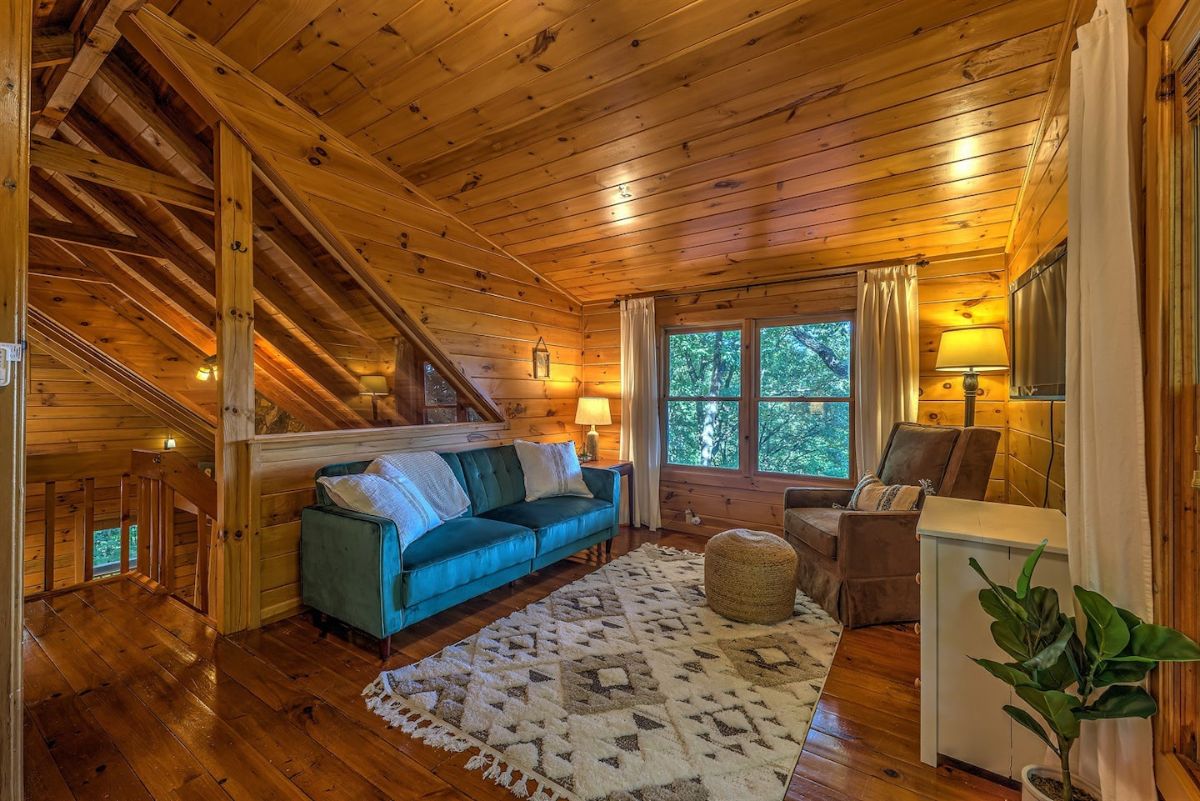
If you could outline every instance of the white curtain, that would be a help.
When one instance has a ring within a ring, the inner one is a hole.
[[[653,531],[660,527],[660,510],[659,487],[661,454],[658,393],[657,336],[653,298],[639,298],[621,301],[621,376],[622,384],[620,457],[633,463],[633,475],[630,487],[633,503],[632,526],[646,525]]]
[[[859,473],[876,470],[888,437],[895,423],[916,420],[919,380],[918,299],[916,268],[912,264],[861,271],[858,278],[858,296],[854,359],[855,373],[856,462]]]
[[[1073,582],[1100,592],[1148,621],[1152,612],[1151,540],[1145,474],[1141,339],[1138,301],[1136,211],[1142,53],[1133,36],[1123,0],[1100,0],[1092,20],[1078,29],[1079,46],[1071,59],[1068,158],[1069,223],[1067,333],[1066,479],[1068,554]],[[1145,719],[1085,723],[1079,763],[1083,776],[1101,784],[1104,801],[1154,801],[1151,723]]]

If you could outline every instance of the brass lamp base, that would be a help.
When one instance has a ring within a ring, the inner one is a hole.
[[[963,385],[965,405],[964,427],[973,427],[975,418],[975,404],[979,386],[979,374],[973,371],[969,371],[963,374]]]

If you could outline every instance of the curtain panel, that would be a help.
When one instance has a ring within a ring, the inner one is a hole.
[[[658,353],[654,298],[637,298],[621,301],[621,417],[620,456],[633,464],[633,477],[630,488],[633,503],[630,524],[634,526],[644,525],[655,531],[661,525],[659,489],[662,451],[659,405]]]
[[[888,437],[895,423],[916,421],[919,383],[919,357],[918,296],[916,267],[911,264],[860,271],[858,279],[858,295],[854,358],[856,434],[855,439],[856,464],[860,474],[877,468]]]
[[[1066,469],[1068,555],[1073,582],[1097,591],[1148,621],[1152,615],[1151,543],[1147,496],[1136,224],[1141,114],[1141,66],[1145,59],[1135,39],[1123,1],[1101,0],[1091,21],[1078,29],[1079,48],[1072,54],[1068,144],[1069,243],[1068,247]],[[1084,776],[1099,783],[1105,801],[1154,801],[1152,730],[1148,719],[1085,722],[1079,764]]]

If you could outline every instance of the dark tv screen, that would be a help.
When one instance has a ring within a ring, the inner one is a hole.
[[[1066,392],[1066,295],[1067,245],[1065,241],[1047,254],[1032,268],[1013,283],[1010,293],[1010,325],[1012,348],[1010,379],[1010,397],[1016,399],[1064,399]]]

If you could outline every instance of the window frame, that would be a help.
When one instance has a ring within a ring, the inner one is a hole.
[[[819,487],[844,487],[853,485],[857,471],[854,443],[856,428],[856,402],[854,330],[857,317],[852,310],[823,314],[752,317],[723,322],[661,326],[659,334],[659,400],[661,469],[666,476],[684,481],[691,477],[698,480],[737,476],[767,488],[793,486],[798,483]],[[762,328],[824,323],[847,322],[851,324],[850,387],[848,397],[766,398],[770,402],[816,402],[847,403],[849,411],[850,435],[848,445],[849,476],[845,478],[776,472],[759,470],[758,447],[759,403],[764,400],[761,394],[760,337]],[[670,366],[670,339],[672,335],[719,331],[741,331],[741,391],[740,395],[715,399],[738,402],[738,468],[732,468],[677,464],[668,460],[668,401],[704,401],[709,397],[669,396]]]

